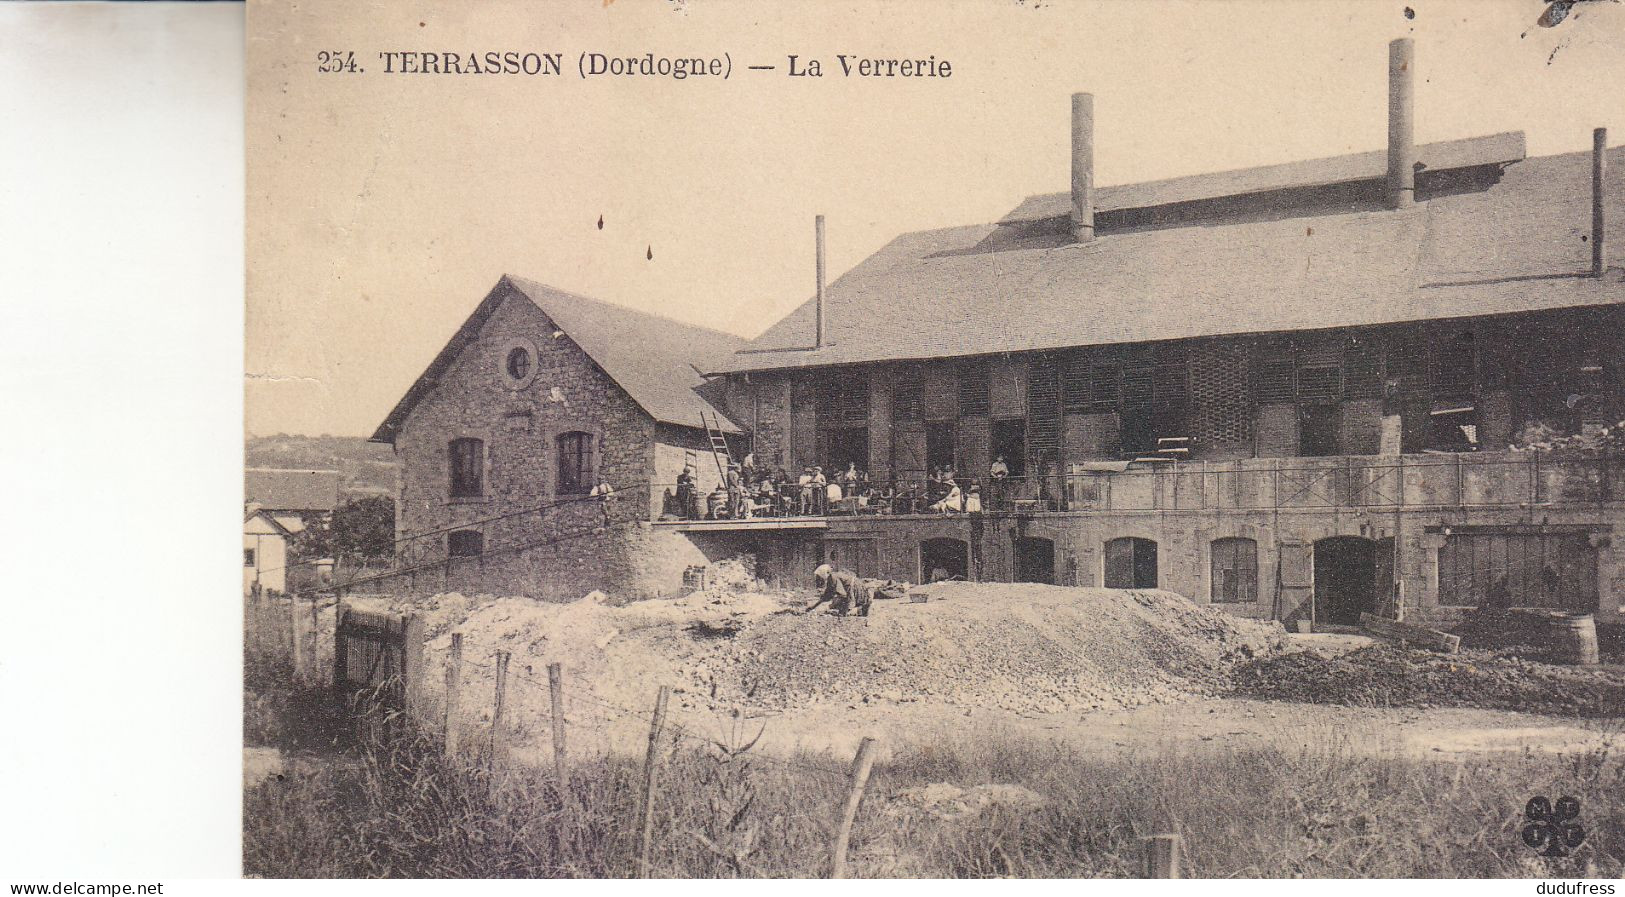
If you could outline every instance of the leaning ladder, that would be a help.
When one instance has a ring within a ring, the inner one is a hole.
[[[715,412],[701,411],[702,424],[706,429],[713,457],[718,469],[719,475],[723,482],[727,482],[727,470],[732,462],[731,453],[726,441],[726,437],[720,425],[720,419]]]

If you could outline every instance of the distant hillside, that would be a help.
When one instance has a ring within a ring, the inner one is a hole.
[[[393,494],[395,486],[395,462],[391,446],[367,442],[363,437],[317,436],[293,436],[280,434],[275,436],[249,437],[246,442],[245,461],[248,467],[339,470],[341,474],[341,501],[368,495]]]

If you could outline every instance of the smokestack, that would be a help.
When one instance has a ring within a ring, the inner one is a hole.
[[[1416,156],[1414,140],[1414,46],[1411,38],[1399,38],[1389,42],[1388,160],[1388,200],[1390,208],[1399,209],[1413,205]]]
[[[1093,197],[1093,95],[1088,93],[1073,93],[1072,98],[1072,133],[1071,182],[1072,206],[1070,215],[1072,235],[1078,243],[1093,241],[1095,229]]]
[[[825,285],[825,220],[823,214],[818,214],[815,219],[816,261],[815,335],[814,348],[820,348],[824,345],[825,323],[825,303],[824,299]]]
[[[1604,182],[1606,174],[1606,156],[1607,134],[1606,128],[1595,128],[1593,134],[1592,189],[1592,276],[1601,278],[1605,269],[1605,225],[1604,202]]]

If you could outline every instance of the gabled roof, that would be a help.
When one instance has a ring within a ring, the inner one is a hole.
[[[255,503],[267,512],[288,511],[331,512],[337,508],[341,475],[339,471],[248,468],[245,472],[245,503]]]
[[[251,507],[246,511],[244,521],[246,534],[248,525],[257,518],[272,530],[271,534],[277,535],[290,539],[294,534],[292,530],[274,517],[271,512],[257,507]]]
[[[1427,148],[1422,158],[1472,166],[1458,170],[1424,169],[1432,184],[1410,209],[1390,211],[1381,205],[1381,182],[1369,154],[1301,164],[1324,178],[1370,175],[1350,186],[1331,188],[1278,168],[1181,179],[1185,186],[1130,185],[1116,189],[1142,203],[1177,197],[1183,204],[1098,214],[1096,240],[1080,246],[1067,237],[1066,204],[1032,198],[1000,223],[903,234],[826,288],[826,345],[812,351],[814,304],[809,301],[762,334],[728,363],[732,372],[972,355],[1235,334],[1335,328],[1625,302],[1625,285],[1617,269],[1600,279],[1587,276],[1590,266],[1590,153],[1478,164],[1522,147],[1501,136]],[[1625,222],[1625,148],[1608,149],[1607,217]],[[1226,180],[1239,192],[1286,182],[1295,186],[1237,201],[1214,196]],[[1625,240],[1614,239],[1607,246],[1608,264],[1621,265]]]
[[[372,436],[371,441],[392,442],[407,417],[468,345],[476,341],[482,328],[503,302],[513,297],[532,303],[577,345],[647,413],[658,422],[701,428],[701,413],[716,414],[723,431],[738,434],[742,430],[695,391],[707,382],[701,371],[720,365],[746,342],[743,338],[584,297],[519,277],[504,275],[404,396]]]

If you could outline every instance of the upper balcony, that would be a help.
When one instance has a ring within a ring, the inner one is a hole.
[[[1404,509],[1580,506],[1615,501],[1625,494],[1625,458],[1594,455],[1559,455],[1543,452],[1485,453],[1269,458],[1222,461],[1089,462],[1070,465],[1068,473],[996,479],[955,474],[951,484],[922,477],[834,484],[840,488],[804,489],[797,481],[729,496],[721,489],[689,499],[686,513],[674,485],[656,487],[657,524],[686,530],[743,529],[818,529],[828,518],[846,516],[896,517],[965,514],[1103,513],[1159,511],[1346,509]]]

